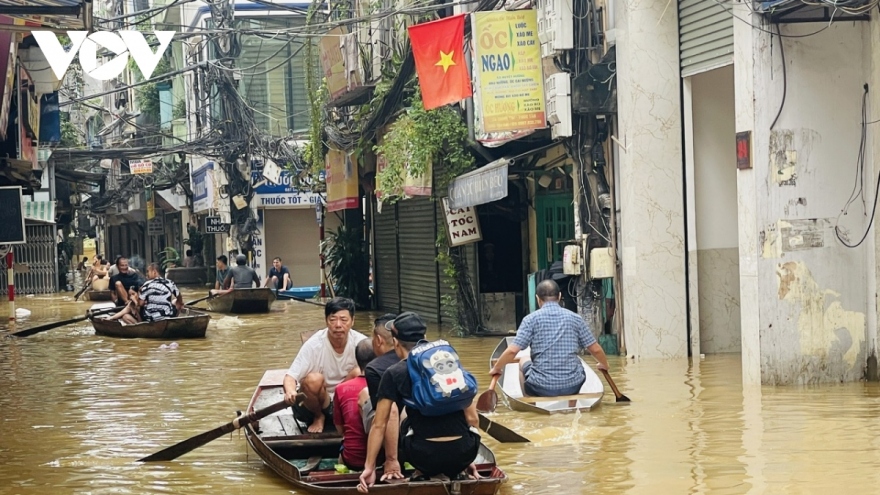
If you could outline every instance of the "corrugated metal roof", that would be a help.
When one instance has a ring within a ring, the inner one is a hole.
[[[84,0],[0,0],[0,14],[46,27],[51,27],[77,30],[85,28],[84,11],[88,11],[87,15],[91,16],[91,8],[84,8]]]
[[[0,0],[0,6],[45,6],[49,7],[70,6],[78,6],[84,3],[80,0]]]

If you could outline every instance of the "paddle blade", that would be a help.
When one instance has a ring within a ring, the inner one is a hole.
[[[11,336],[20,337],[24,337],[70,324],[76,323],[87,319],[87,315],[79,317],[43,325],[20,331],[9,334]]]
[[[148,456],[137,460],[140,462],[151,462],[168,461],[173,460],[226,434],[253,422],[260,420],[264,417],[289,407],[288,403],[283,400],[264,408],[253,412],[246,415],[240,416],[231,422],[211,430],[195,436]],[[306,397],[302,394],[298,394],[295,400],[300,403]]]
[[[497,406],[498,399],[497,394],[494,390],[488,390],[480,395],[477,402],[477,408],[478,412],[485,413],[490,413],[495,411]]]
[[[615,396],[617,402],[631,402],[631,400],[625,395],[620,392],[609,373],[607,370],[600,370],[603,374],[605,378],[612,390]]]
[[[182,455],[191,451],[227,434],[235,429],[231,422],[214,429],[195,436],[148,456],[137,460],[140,462],[150,462],[171,461]]]
[[[504,443],[527,443],[531,441],[524,437],[504,426],[490,420],[482,414],[479,414],[479,420],[480,428],[498,441]]]
[[[494,390],[497,383],[501,375],[494,375],[491,380],[488,390],[480,395],[477,402],[477,411],[483,413],[490,412],[494,412],[497,406],[498,399],[495,391]]]
[[[90,284],[87,282],[82,288],[75,296],[75,301],[79,301],[78,300],[85,291],[86,291]]]

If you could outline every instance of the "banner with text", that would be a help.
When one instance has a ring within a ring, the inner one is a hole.
[[[276,184],[267,182],[263,177],[263,162],[259,160],[251,160],[251,182],[254,187],[254,195],[251,204],[253,208],[282,208],[287,209],[313,207],[319,199],[317,194],[296,187],[295,178],[288,169],[281,169],[280,182]]]
[[[193,195],[193,212],[199,214],[214,208],[214,161],[206,161],[203,165],[193,170],[191,180]]]
[[[350,154],[339,150],[331,149],[326,154],[327,212],[355,208],[359,207],[357,164]]]
[[[522,131],[545,128],[546,124],[542,61],[537,29],[537,16],[535,10],[517,10],[513,11],[501,11],[479,12],[473,14],[475,46],[474,72],[482,119],[482,132]]]

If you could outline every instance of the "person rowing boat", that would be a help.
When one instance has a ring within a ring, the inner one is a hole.
[[[539,309],[523,319],[512,345],[507,348],[489,372],[491,376],[501,375],[506,365],[516,360],[518,352],[530,347],[530,359],[523,359],[519,364],[524,377],[524,391],[528,396],[551,397],[578,394],[586,378],[579,355],[580,349],[586,349],[598,360],[598,369],[607,371],[609,367],[606,355],[585,322],[579,315],[560,306],[561,292],[555,281],[547,279],[539,283],[536,289],[536,296]]]

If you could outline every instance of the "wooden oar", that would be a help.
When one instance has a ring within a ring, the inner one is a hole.
[[[616,402],[632,402],[629,398],[621,393],[615,384],[607,370],[601,370],[605,378],[612,390],[616,398]]]
[[[291,405],[283,400],[264,408],[238,417],[228,423],[214,429],[195,436],[139,460],[141,462],[170,461],[229,433],[271,414],[283,410]],[[296,403],[306,399],[303,394],[297,394]]]
[[[479,397],[477,403],[477,411],[483,413],[494,412],[497,406],[498,399],[497,394],[494,390],[500,375],[494,375],[487,391],[483,392]]]
[[[82,288],[75,296],[75,301],[78,301],[79,297],[85,292],[90,285],[91,285],[89,280],[87,279]]]
[[[216,296],[209,294],[208,296],[191,301],[185,303],[185,306],[191,306],[198,303],[214,297]]]
[[[500,424],[493,422],[481,413],[478,413],[480,429],[481,429],[500,442],[505,443],[525,443],[530,442],[528,439]]]
[[[8,336],[25,337],[63,326],[86,320],[91,316],[95,316],[117,312],[121,310],[121,308],[107,308],[91,312],[87,312],[86,315],[70,319],[34,327],[9,334]]]

